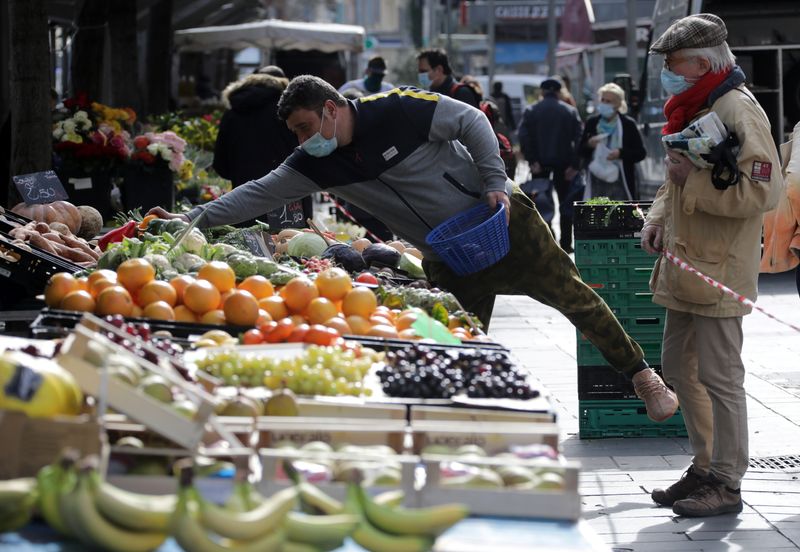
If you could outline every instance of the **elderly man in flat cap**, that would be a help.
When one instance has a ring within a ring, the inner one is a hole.
[[[724,22],[714,14],[700,14],[677,20],[651,45],[651,53],[664,55],[661,84],[670,96],[663,107],[667,122],[662,132],[666,135],[682,131],[690,122],[713,111],[737,140],[730,140],[720,153],[729,160],[728,165],[715,165],[713,170],[698,168],[678,151],[667,149],[665,158],[667,177],[648,213],[641,237],[642,247],[651,254],[668,252],[745,297],[756,300],[762,215],[776,205],[782,190],[780,163],[766,114],[744,84],[745,78],[726,42],[727,32]],[[674,387],[680,403],[693,453],[692,464],[678,481],[666,489],[655,489],[651,495],[654,501],[684,516],[709,516],[742,511],[740,484],[748,465],[748,431],[742,350],[742,317],[752,309],[661,255],[656,261],[651,282],[655,302],[667,308],[662,354],[662,368],[666,381]]]

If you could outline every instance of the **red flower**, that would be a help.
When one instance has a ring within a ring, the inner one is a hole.
[[[85,91],[80,91],[75,97],[64,100],[64,106],[71,110],[74,109],[76,110],[83,109],[85,110],[90,108],[91,104]]]
[[[211,122],[213,118],[211,114],[207,114],[202,116],[203,119],[209,122]]]
[[[144,150],[150,143],[149,139],[143,135],[139,135],[134,138],[133,143],[135,148],[140,150]]]
[[[139,160],[146,164],[153,164],[156,160],[155,156],[150,153],[146,151],[136,151],[131,157],[132,160]]]

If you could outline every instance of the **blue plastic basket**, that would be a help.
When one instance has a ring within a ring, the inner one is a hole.
[[[426,241],[438,255],[457,275],[464,276],[479,271],[495,264],[507,254],[510,248],[505,206],[499,203],[493,215],[487,204],[481,204],[441,223],[426,236]]]

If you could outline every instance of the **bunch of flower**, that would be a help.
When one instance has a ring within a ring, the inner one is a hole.
[[[136,114],[134,110],[128,107],[122,108],[115,108],[94,102],[91,105],[92,110],[97,114],[99,123],[109,125],[117,132],[122,132],[124,129],[129,131],[136,120]]]
[[[157,133],[149,132],[134,138],[133,143],[134,148],[130,161],[139,162],[145,166],[168,166],[172,172],[179,173],[184,167],[184,151],[186,147],[186,141],[171,131]]]
[[[213,151],[215,143],[217,138],[221,112],[217,111],[200,116],[185,118],[181,111],[162,114],[153,118],[152,122],[159,128],[163,130],[170,130],[186,140],[189,145],[205,151]]]
[[[54,150],[60,158],[62,168],[83,170],[89,172],[95,169],[110,169],[126,161],[130,153],[129,143],[130,135],[120,124],[118,119],[107,120],[93,107],[102,105],[89,103],[84,95],[64,101],[66,110],[60,119],[54,123],[52,135],[54,140]],[[135,113],[130,109],[114,111],[125,112],[126,120],[135,119]]]

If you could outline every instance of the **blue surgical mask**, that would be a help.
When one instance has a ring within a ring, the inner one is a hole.
[[[597,112],[603,117],[607,119],[611,118],[616,111],[614,107],[610,104],[601,102],[597,106]]]
[[[327,139],[322,136],[321,131],[324,120],[325,110],[323,106],[321,119],[320,130],[307,140],[303,142],[301,146],[303,150],[311,156],[320,158],[330,155],[338,146],[338,142],[335,134],[336,130],[336,119],[334,119],[334,134],[331,139]]]
[[[666,68],[662,68],[661,75],[661,81],[663,89],[670,95],[677,95],[687,90],[693,86],[693,83],[688,82],[686,78],[673,72]]]
[[[420,72],[419,75],[418,79],[420,84],[423,89],[429,89],[432,83],[430,78],[427,72]]]

